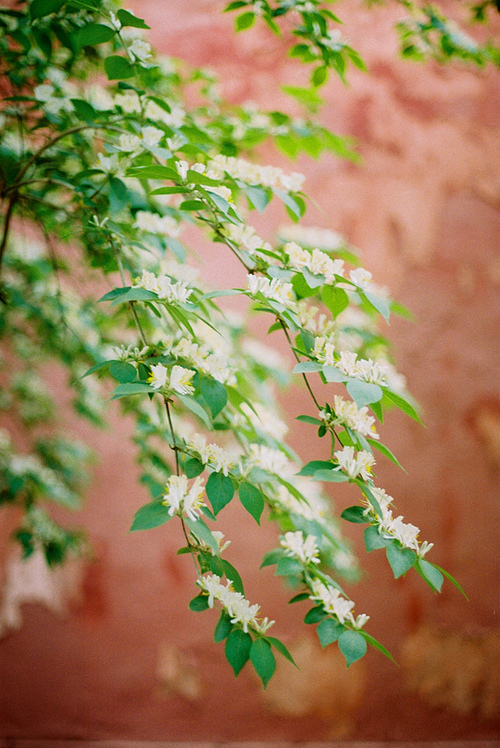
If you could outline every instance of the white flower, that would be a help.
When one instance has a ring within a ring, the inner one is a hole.
[[[225,536],[221,531],[215,531],[212,531],[212,535],[216,541],[218,549],[219,556],[231,543],[231,541],[222,542]],[[212,555],[218,555],[212,549]]]
[[[139,150],[141,146],[141,140],[136,134],[128,133],[122,133],[119,138],[119,147],[121,151],[128,152],[133,152]]]
[[[106,156],[100,152],[97,157],[98,161],[98,168],[107,173],[115,173],[118,169],[118,158],[116,154],[112,154],[111,156]]]
[[[181,179],[185,180],[187,176],[187,172],[189,168],[189,164],[185,161],[184,160],[180,160],[175,163],[176,169]]]
[[[204,491],[204,484],[201,478],[197,477],[189,489],[187,476],[183,475],[178,476],[174,475],[169,478],[166,487],[166,493],[163,497],[162,502],[165,506],[169,508],[169,513],[172,517],[175,513],[181,515],[185,512],[190,519],[195,520],[200,514],[199,510],[203,503],[202,498]]]
[[[365,406],[359,409],[354,401],[346,401],[340,396],[334,395],[334,408],[336,420],[341,423],[365,436],[375,439],[380,439],[375,427],[375,418],[369,415],[368,408]]]
[[[258,616],[261,607],[257,604],[251,605],[249,601],[240,593],[235,591],[231,580],[227,580],[227,585],[222,584],[219,577],[215,574],[211,575],[207,574],[197,580],[197,584],[208,594],[208,606],[213,608],[215,600],[219,601],[226,610],[233,624],[242,624],[243,631],[248,632],[249,625],[263,634],[274,623],[265,618],[261,621]]]
[[[387,376],[387,367],[370,359],[357,359],[357,354],[351,351],[341,351],[339,360],[336,362],[336,366],[344,373],[348,376],[380,385],[385,385]]]
[[[163,216],[147,211],[138,211],[135,216],[135,220],[133,226],[147,232],[177,238],[181,232],[181,228],[175,219],[170,216]]]
[[[152,126],[148,126],[141,129],[142,139],[145,146],[149,148],[153,148],[157,147],[159,143],[165,134],[163,130],[156,128]]]
[[[294,224],[280,227],[278,233],[280,237],[286,241],[293,242],[297,242],[308,247],[318,247],[327,251],[336,251],[342,248],[345,243],[341,235],[328,229],[313,227],[306,227],[299,224]]]
[[[230,189],[223,185],[218,186],[207,186],[206,188],[207,192],[217,194],[228,202],[232,201],[232,193]],[[234,224],[229,224],[229,226],[234,227]]]
[[[140,100],[137,92],[133,91],[127,91],[122,94],[115,95],[114,101],[116,106],[120,106],[124,113],[130,114],[131,113],[140,113],[141,109]]]
[[[260,292],[267,298],[271,299],[280,303],[285,306],[291,306],[295,301],[292,284],[286,283],[279,279],[273,278],[270,281],[268,278],[256,276],[254,273],[247,276],[247,285],[251,294],[255,295]]]
[[[340,623],[344,624],[346,619],[351,619],[351,612],[355,604],[352,600],[349,600],[342,596],[339,590],[334,587],[328,587],[322,582],[318,580],[314,580],[312,584],[312,593],[311,598],[321,603],[325,611],[336,616]]]
[[[162,364],[151,365],[151,374],[147,382],[155,389],[168,389],[181,394],[189,394],[194,391],[194,386],[190,383],[195,373],[196,372],[174,364],[169,374],[169,369]]]
[[[359,474],[365,480],[371,480],[371,469],[375,462],[373,455],[364,450],[358,451],[356,455],[353,447],[348,446],[334,453],[336,459],[341,469],[352,479],[356,478]]]
[[[305,538],[301,530],[296,532],[288,532],[280,539],[280,544],[285,550],[286,555],[299,559],[302,563],[307,564],[312,563],[319,564],[320,560],[318,556],[318,549],[315,537],[309,534]]]
[[[290,473],[291,469],[289,461],[285,454],[280,450],[271,448],[262,444],[250,444],[249,453],[247,460],[247,466],[256,466],[271,473],[283,476],[284,473]]]
[[[403,546],[418,551],[419,549],[417,538],[420,531],[420,529],[412,524],[403,522],[403,516],[399,516],[392,521],[387,529]]]
[[[188,448],[198,453],[201,462],[205,465],[209,465],[217,472],[222,472],[226,477],[234,465],[230,457],[222,447],[214,443],[206,444],[206,438],[196,433],[188,443]]]
[[[258,184],[276,189],[288,191],[301,191],[305,176],[295,172],[289,175],[285,174],[280,168],[271,166],[264,166],[252,163],[243,159],[230,156],[228,157],[219,154],[213,158],[209,165],[212,172],[216,178],[223,178],[225,171],[234,178],[245,182],[249,184]]]
[[[151,45],[147,42],[139,38],[134,38],[131,44],[127,50],[132,61],[146,62],[150,58],[152,57]]]
[[[179,394],[188,394],[194,391],[194,386],[190,383],[195,373],[194,371],[185,368],[175,364],[172,368],[170,375],[170,388]]]

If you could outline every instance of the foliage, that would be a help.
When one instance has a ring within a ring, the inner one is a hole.
[[[4,218],[0,251],[4,390],[0,406],[21,424],[33,449],[23,453],[5,429],[0,433],[1,500],[24,511],[16,537],[27,557],[38,548],[52,565],[83,546],[82,534],[59,526],[46,511],[46,501],[77,509],[90,452],[57,427],[57,398],[46,383],[46,372],[66,372],[76,411],[97,426],[105,424],[105,397],[110,394],[134,420],[137,457],[150,500],[136,511],[130,531],[149,531],[175,518],[182,526],[186,545],[178,551],[192,555],[199,590],[189,606],[194,612],[218,607],[220,616],[214,633],[236,675],[249,660],[265,686],[275,670],[275,652],[292,660],[282,641],[267,634],[272,623],[245,598],[241,575],[223,555],[228,544],[214,526],[218,515],[237,498],[258,527],[265,513],[280,528],[280,542],[263,559],[295,589],[292,601],[312,601],[304,622],[316,625],[322,646],[337,642],[349,665],[364,655],[368,644],[391,656],[364,628],[369,616],[358,613],[337,580],[357,578],[357,563],[320,484],[350,482],[360,502],[343,513],[344,520],[365,525],[366,550],[384,549],[395,578],[414,568],[434,591],[440,591],[445,572],[423,558],[432,545],[418,540],[418,528],[393,515],[393,499],[374,483],[375,454],[400,463],[380,440],[376,424],[392,406],[419,421],[418,411],[392,363],[379,323],[402,310],[357,262],[355,250],[331,230],[296,227],[307,206],[303,175],[259,164],[254,149],[268,139],[291,158],[303,151],[317,158],[324,150],[354,160],[353,144],[306,117],[297,121],[285,112],[230,106],[220,99],[214,76],[170,59],[157,59],[143,37],[144,21],[117,6],[97,0],[33,0],[0,10],[0,57],[4,82],[0,152],[0,189]],[[236,30],[248,29],[259,16],[277,33],[284,22],[295,40],[289,54],[314,66],[310,88],[287,87],[289,93],[313,111],[321,101],[317,91],[333,69],[343,80],[349,63],[364,69],[362,59],[330,26],[341,21],[319,1],[233,2],[225,10],[236,10]],[[247,296],[251,309],[269,318],[269,333],[284,336],[296,363],[292,373],[303,379],[311,397],[311,412],[298,416],[305,434],[318,433],[318,458],[303,466],[285,440],[287,428],[276,410],[274,383],[289,381],[288,363],[249,334],[246,320],[223,312],[219,297]],[[186,225],[201,232],[237,258],[247,279],[239,289],[207,289],[193,262],[194,248],[181,238]],[[272,243],[259,236],[247,219],[252,210],[263,213],[273,199],[281,202],[292,222]],[[414,52],[404,27],[405,55]],[[441,47],[444,55],[460,54],[455,38],[455,49]],[[95,288],[110,288],[96,304]],[[430,36],[422,26],[418,39]]]

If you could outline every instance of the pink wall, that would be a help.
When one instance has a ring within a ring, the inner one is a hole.
[[[395,320],[390,329],[400,367],[425,412],[425,430],[397,412],[389,415],[381,433],[406,467],[408,475],[379,460],[378,480],[397,500],[397,508],[437,545],[431,558],[457,576],[471,598],[467,603],[450,584],[441,596],[434,596],[415,574],[395,583],[382,555],[362,553],[358,528],[347,528],[368,571],[363,583],[350,589],[359,610],[371,613],[371,630],[400,660],[402,644],[419,623],[479,646],[499,626],[499,548],[498,478],[500,433],[498,355],[500,260],[499,168],[500,162],[500,85],[497,71],[407,63],[397,59],[395,36],[391,28],[401,11],[393,8],[364,9],[353,2],[341,9],[347,39],[365,55],[371,73],[351,72],[349,88],[334,80],[328,85],[322,119],[331,129],[358,137],[362,163],[357,166],[326,156],[319,163],[302,158],[293,168],[307,173],[306,188],[324,212],[311,209],[305,222],[338,230],[362,250],[364,263],[417,317],[416,325]],[[97,559],[86,571],[83,602],[64,619],[34,605],[25,609],[23,629],[0,642],[0,667],[4,681],[0,698],[0,734],[13,736],[163,739],[317,740],[336,733],[350,707],[346,704],[289,720],[269,712],[257,684],[246,671],[235,682],[218,645],[211,644],[215,616],[186,612],[194,590],[190,560],[175,555],[179,535],[170,527],[127,536],[131,515],[145,501],[142,489],[134,487],[134,451],[123,439],[76,424],[68,413],[68,424],[91,441],[101,458],[82,518],[95,544]],[[232,17],[220,15],[213,0],[158,1],[131,5],[152,25],[151,40],[163,52],[214,68],[222,77],[224,92],[234,101],[256,100],[264,107],[288,106],[275,92],[280,82],[297,80],[296,68],[275,51],[278,41],[256,30],[236,38],[231,33]],[[371,652],[366,661],[366,688],[355,709],[350,737],[360,739],[413,739],[492,738],[499,732],[500,686],[488,717],[480,714],[484,682],[472,688],[473,711],[439,708],[407,688],[404,671]],[[272,526],[255,538],[238,507],[230,507],[223,520],[234,540],[228,558],[247,573],[247,595],[278,621],[275,632],[290,643],[303,635],[302,610],[285,607],[286,597],[269,570],[255,572],[261,555],[276,541]],[[299,389],[283,397],[291,419],[303,410],[303,392]],[[172,691],[162,690],[156,670],[160,647]],[[220,271],[227,277],[227,260],[220,258],[207,269],[217,286]],[[325,687],[336,693],[358,693],[352,681],[338,687],[325,676]],[[294,427],[295,446],[306,460],[313,453]],[[340,509],[352,502],[353,494],[345,491],[335,499]],[[274,227],[269,219],[255,226],[270,237]],[[131,426],[120,419],[116,433],[121,437]],[[274,226],[283,218],[276,210],[271,213]]]

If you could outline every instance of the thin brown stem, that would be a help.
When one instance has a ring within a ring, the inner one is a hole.
[[[300,362],[300,358],[296,352],[294,348],[288,331],[283,321],[280,318],[279,322],[284,332],[291,349],[297,361]],[[321,410],[321,407],[312,389],[307,377],[305,373],[301,373],[307,388],[318,410]]]
[[[169,399],[165,397],[164,399],[167,415],[170,430],[172,439],[172,443],[171,448],[174,452],[175,456],[176,470],[176,474],[179,475],[180,473],[180,469],[179,460],[178,456],[179,448],[176,441],[175,433],[172,422],[170,408],[169,403]]]
[[[5,249],[7,244],[10,227],[10,224],[14,208],[18,197],[16,192],[14,192],[9,199],[7,208],[5,216],[4,227],[2,238],[0,245],[0,268],[2,262]]]

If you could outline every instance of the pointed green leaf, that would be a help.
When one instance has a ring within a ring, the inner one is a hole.
[[[274,673],[276,666],[276,661],[271,649],[270,645],[264,638],[258,638],[253,641],[250,650],[250,659],[255,669],[263,684],[264,689]]]
[[[276,548],[266,553],[261,564],[260,568],[263,568],[267,566],[277,564],[279,560],[284,557],[284,548]]]
[[[395,578],[398,578],[403,575],[414,565],[417,558],[415,551],[410,549],[401,547],[395,543],[386,548],[386,555],[393,572]]]
[[[321,297],[325,305],[331,312],[333,317],[335,318],[349,305],[349,298],[345,290],[328,284],[329,285],[324,285],[321,291]]]
[[[133,381],[137,377],[137,373],[136,369],[132,364],[124,362],[116,361],[111,363],[109,367],[109,373],[117,380],[122,383],[129,383]]]
[[[276,570],[275,575],[282,576],[295,576],[303,573],[303,565],[297,560],[293,558],[287,556],[283,556],[277,560],[277,566]]]
[[[261,516],[264,507],[264,499],[260,491],[254,486],[246,482],[242,482],[239,487],[239,497],[241,502],[244,507],[254,518],[259,525]]]
[[[313,476],[313,480],[317,481],[328,482],[346,482],[349,480],[348,476],[341,472],[337,470],[326,470],[322,469],[315,472]]]
[[[204,464],[194,457],[189,459],[188,459],[184,465],[184,472],[188,478],[194,478],[201,474],[205,469]]]
[[[349,379],[346,385],[347,390],[359,408],[374,402],[379,402],[382,398],[384,393],[382,389],[379,385],[374,384],[355,379]]]
[[[362,506],[351,506],[344,510],[341,514],[341,518],[347,521],[354,523],[365,523],[369,521],[365,514],[365,508]]]
[[[132,27],[146,29],[151,28],[145,23],[143,19],[138,18],[128,11],[120,8],[117,12],[117,16],[122,26]]]
[[[230,617],[226,612],[227,611],[222,611],[214,632],[214,641],[218,642],[222,641],[227,638],[231,631],[233,627]]]
[[[76,39],[77,47],[91,46],[109,41],[114,38],[116,31],[111,27],[103,24],[95,23],[90,23],[79,29]]]
[[[122,56],[113,55],[106,58],[105,57],[104,64],[105,71],[109,80],[120,80],[129,78],[135,76],[135,67],[128,59]]]
[[[117,386],[113,392],[111,399],[117,399],[128,396],[143,394],[154,393],[159,391],[144,383],[138,382],[127,382]]]
[[[313,624],[317,623],[325,618],[327,614],[321,605],[317,605],[308,611],[304,619],[304,624]]]
[[[347,667],[365,655],[367,650],[367,644],[365,639],[358,631],[348,630],[343,632],[338,640],[340,649],[346,660]]]
[[[443,574],[432,564],[423,559],[419,559],[416,568],[419,569],[423,577],[430,585],[434,589],[438,592],[440,592],[444,579]]]
[[[185,516],[184,521],[190,530],[198,539],[207,545],[217,554],[219,551],[219,547],[217,541],[206,524],[203,519],[199,518],[195,520]]]
[[[131,527],[130,532],[155,528],[164,524],[171,519],[171,515],[168,512],[168,508],[158,501],[154,501],[143,506],[135,513],[133,522]]]
[[[242,580],[238,572],[232,564],[226,560],[222,558],[222,564],[224,571],[225,576],[232,581],[235,590],[240,593],[244,595],[244,589]]]
[[[297,475],[302,476],[312,476],[319,470],[333,470],[335,464],[330,461],[317,460],[313,460],[306,464]]]
[[[319,371],[322,369],[322,365],[316,362],[310,361],[305,361],[296,364],[293,370],[293,373],[310,373]]]
[[[208,609],[209,605],[208,600],[208,596],[204,594],[200,594],[191,600],[189,604],[189,609],[195,612],[200,612]]]
[[[364,539],[366,550],[369,552],[383,548],[385,548],[394,543],[393,539],[385,538],[382,534],[381,535],[376,527],[371,525],[365,529],[364,534]]]
[[[324,648],[335,641],[337,641],[345,629],[341,624],[336,622],[330,618],[324,618],[319,624],[317,628],[317,633],[322,647]]]
[[[405,413],[415,420],[419,423],[422,423],[417,412],[413,406],[406,399],[394,392],[386,388],[385,387],[384,392],[385,396],[389,399],[399,408]]]
[[[272,644],[280,653],[296,667],[298,667],[295,662],[291,654],[285,645],[278,639],[274,637],[266,636],[266,640]]]
[[[227,393],[223,384],[214,378],[206,377],[201,380],[200,387],[202,395],[209,407],[213,418],[215,418],[220,413],[227,403]]]
[[[228,476],[225,476],[221,473],[214,472],[210,476],[206,485],[206,494],[212,506],[214,514],[216,515],[232,500],[234,493],[234,487],[232,479]]]
[[[233,629],[226,640],[225,651],[226,657],[233,670],[236,677],[249,659],[252,637],[241,629]]]

